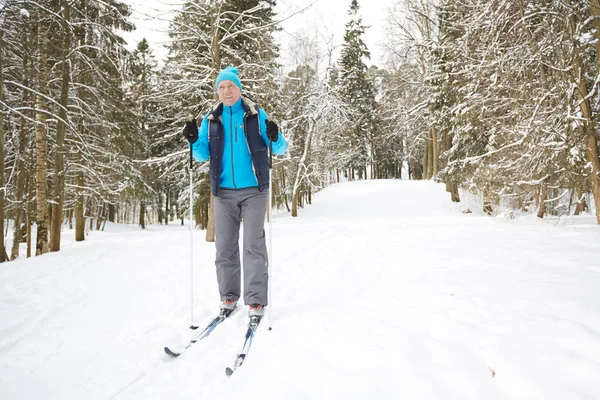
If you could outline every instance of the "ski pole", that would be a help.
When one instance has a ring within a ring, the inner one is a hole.
[[[189,176],[190,187],[189,194],[190,210],[189,208],[190,238],[190,305],[191,303],[190,329],[196,329],[199,327],[194,324],[194,282],[193,259],[193,233],[194,229],[193,216],[193,176],[192,172],[193,168],[193,154],[192,152],[193,144],[190,144]],[[193,116],[191,114],[188,118],[190,122],[193,120]]]
[[[268,322],[269,330],[272,330],[271,323],[272,296],[272,263],[273,259],[272,246],[272,183],[272,169],[273,165],[272,162],[272,142],[269,138],[270,143],[269,162],[269,195],[268,202],[269,214],[268,212],[269,220],[269,233],[268,266],[268,273],[269,279],[268,292],[269,306],[267,309]]]

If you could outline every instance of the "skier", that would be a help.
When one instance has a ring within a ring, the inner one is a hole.
[[[209,168],[210,181],[214,198],[214,212],[216,236],[216,270],[221,302],[221,312],[227,315],[235,309],[241,296],[241,267],[238,241],[241,220],[243,222],[243,255],[244,303],[249,306],[249,316],[261,318],[268,303],[268,258],[265,240],[264,222],[269,192],[269,173],[268,150],[271,145],[274,154],[283,155],[287,148],[287,140],[279,131],[278,124],[269,120],[267,114],[252,101],[243,95],[237,68],[230,66],[220,71],[215,83],[219,100],[203,118],[199,130],[196,120],[187,121],[183,133],[192,148],[193,157],[200,163],[210,159]]]

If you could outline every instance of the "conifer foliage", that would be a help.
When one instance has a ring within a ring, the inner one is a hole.
[[[352,0],[349,9],[349,15],[350,19],[346,26],[343,45],[339,65],[339,72],[338,83],[340,96],[349,109],[349,119],[339,141],[336,145],[345,155],[339,168],[348,170],[351,177],[366,178],[367,166],[370,160],[369,154],[370,136],[373,126],[374,92],[373,82],[368,78],[366,60],[370,58],[370,53],[362,37],[365,32],[366,27],[362,22],[359,12],[359,6],[357,0]]]

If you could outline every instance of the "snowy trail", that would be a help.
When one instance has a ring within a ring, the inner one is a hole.
[[[131,227],[110,226],[106,233],[93,232],[83,244],[66,242],[62,252],[0,266],[0,399],[229,399],[238,398],[333,399],[575,399],[600,398],[597,380],[600,368],[600,231],[591,218],[575,218],[564,221],[542,220],[529,216],[514,220],[461,214],[440,185],[429,182],[367,181],[334,185],[323,192],[294,219],[283,213],[274,217],[273,260],[273,332],[261,326],[245,365],[229,379],[223,374],[241,345],[247,319],[245,308],[176,360],[164,355],[162,347],[184,343],[189,336],[189,231],[180,225],[154,226],[143,232]],[[203,242],[203,232],[196,232],[195,253],[196,324],[204,326],[215,314],[219,298],[215,281],[213,244]]]

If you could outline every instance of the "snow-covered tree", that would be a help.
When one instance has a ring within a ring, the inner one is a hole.
[[[370,58],[370,53],[362,37],[367,27],[363,24],[359,12],[359,6],[357,0],[352,0],[349,9],[349,21],[346,26],[339,65],[340,69],[338,78],[339,92],[343,100],[351,110],[348,123],[337,144],[338,152],[344,152],[343,164],[339,165],[339,168],[348,169],[352,179],[356,171],[359,180],[365,178],[367,165],[370,161],[369,140],[373,125],[374,91],[372,81],[368,78],[365,60]]]
[[[435,86],[432,81],[435,71],[432,55],[435,48],[436,28],[432,23],[433,13],[431,2],[424,0],[401,0],[390,10],[387,26],[387,61],[386,65],[389,75],[385,80],[385,91],[380,101],[385,111],[386,120],[389,125],[389,139],[401,143],[402,161],[407,170],[409,179],[431,179],[438,164],[438,140],[437,136],[438,128],[431,111],[435,103]]]
[[[81,196],[87,193],[88,216],[106,200],[121,190],[123,172],[132,170],[126,164],[113,134],[122,131],[128,108],[124,106],[121,67],[124,53],[123,40],[114,34],[116,29],[129,30],[133,27],[126,21],[131,9],[121,2],[113,0],[99,2],[91,0],[81,2],[53,1],[24,2],[10,1],[2,4],[2,30],[8,39],[4,55],[10,76],[5,81],[6,100],[1,106],[10,123],[7,161],[13,166],[6,193],[15,216],[14,242],[11,258],[18,257],[18,245],[23,235],[21,224],[27,220],[27,237],[30,242],[29,227],[34,220],[37,224],[36,252],[41,255],[48,250],[59,250],[63,210],[70,216],[74,205],[84,207],[84,200],[76,201],[78,191]],[[33,191],[26,188],[33,183],[30,171],[35,171],[37,217],[25,212],[33,198]],[[78,238],[83,239],[83,209],[79,226]],[[80,178],[89,176],[87,186]]]
[[[378,70],[372,67],[371,73],[376,93],[376,107],[374,111],[374,122],[370,140],[372,157],[372,178],[377,179],[402,178],[402,167],[404,160],[404,145],[403,141],[405,132],[405,109],[402,103],[402,96],[411,92],[403,89],[401,83],[396,79],[398,75],[385,69]]]
[[[513,208],[529,209],[536,205],[540,218],[547,213],[567,213],[574,205],[578,214],[585,206],[587,197],[592,194],[598,211],[600,203],[600,164],[597,127],[597,102],[595,91],[598,73],[599,11],[590,1],[553,2],[541,1],[526,2],[469,0],[463,2],[423,0],[399,0],[396,6],[404,12],[392,15],[392,30],[404,45],[391,47],[391,59],[398,60],[407,57],[418,64],[417,81],[423,81],[412,104],[413,110],[426,103],[425,113],[428,123],[423,162],[425,177],[436,176],[436,165],[442,168],[437,178],[446,181],[453,198],[457,199],[457,185],[484,195],[486,211],[491,212],[501,204]]]
[[[130,100],[135,107],[136,131],[133,136],[134,144],[131,155],[134,159],[143,161],[160,154],[160,146],[156,146],[156,134],[150,130],[151,122],[155,117],[156,107],[152,100],[158,92],[158,76],[157,65],[152,51],[146,39],[141,39],[131,57],[131,85],[129,90]],[[160,199],[161,193],[161,183],[157,176],[156,165],[141,165],[140,170],[142,177],[138,182],[135,195],[140,201],[140,209],[138,223],[142,228],[146,227],[147,204],[156,193]],[[161,206],[162,201],[156,202],[159,221],[162,221]]]
[[[325,45],[316,29],[308,29],[294,33],[294,38],[288,50],[293,55],[292,60],[293,69],[283,78],[279,104],[283,120],[283,130],[290,144],[288,150],[289,158],[281,162],[277,176],[281,179],[274,185],[275,199],[285,202],[288,208],[288,196],[291,201],[291,216],[298,217],[298,210],[306,203],[310,203],[313,191],[319,190],[328,184],[330,172],[335,166],[329,162],[326,150],[328,143],[340,130],[340,122],[346,119],[347,111],[337,92],[328,85],[328,62],[326,58]]]
[[[5,200],[5,190],[4,167],[4,136],[5,132],[4,127],[5,119],[3,110],[0,110],[0,167],[2,168],[0,171],[0,232],[4,232],[5,220],[4,208]],[[0,103],[4,104],[3,63],[3,31],[0,29]],[[0,242],[0,263],[8,261],[8,256],[5,247],[4,236],[3,233]]]

